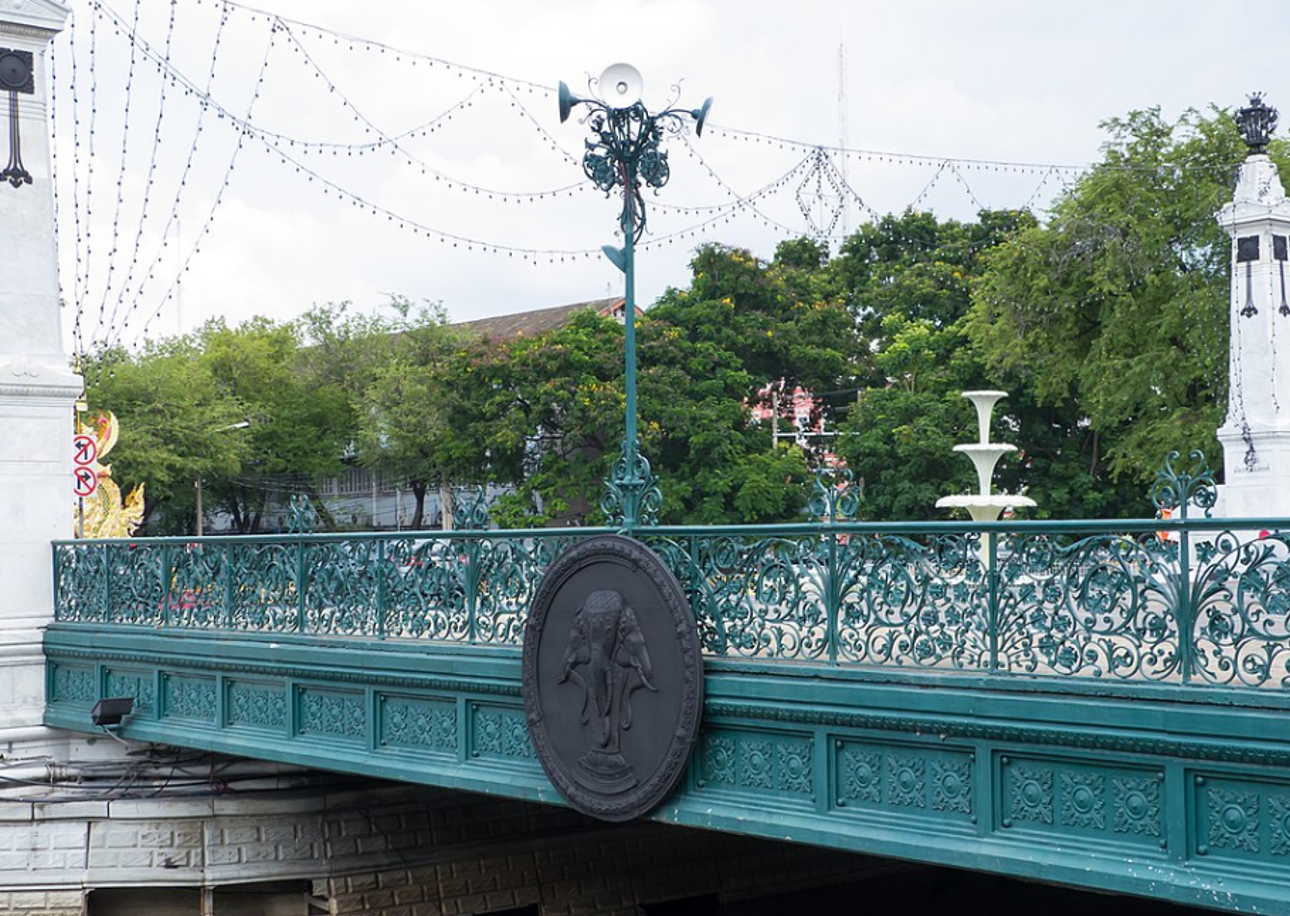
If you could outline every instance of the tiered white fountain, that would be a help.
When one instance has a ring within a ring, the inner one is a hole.
[[[1037,504],[1030,498],[1018,495],[992,494],[992,479],[996,465],[1003,455],[1016,450],[1016,445],[989,442],[989,430],[992,411],[997,402],[1007,396],[1006,392],[990,390],[964,391],[961,395],[972,402],[977,412],[980,440],[976,443],[954,445],[954,451],[965,453],[972,461],[978,475],[979,494],[946,496],[939,499],[935,505],[939,508],[966,508],[974,521],[997,521],[1006,509],[1017,507],[1033,507]]]

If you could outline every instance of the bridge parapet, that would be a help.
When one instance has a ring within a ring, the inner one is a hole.
[[[650,528],[636,533],[669,564],[691,599],[707,656],[751,661],[815,663],[835,667],[1249,688],[1283,688],[1290,684],[1290,520],[1178,521],[804,524],[773,527]],[[56,621],[188,630],[443,642],[472,646],[519,646],[527,609],[543,570],[565,547],[606,530],[586,529],[56,542],[54,546]]]
[[[1253,912],[1290,913],[1290,627],[1290,520],[785,525],[767,528],[649,528],[637,532],[667,563],[691,597],[705,648],[704,716],[691,761],[676,791],[649,816],[658,820]],[[558,804],[528,736],[521,685],[521,641],[528,604],[547,563],[568,546],[603,529],[69,542],[55,544],[57,620],[46,631],[47,724],[89,732],[91,706],[102,697],[132,697],[136,705],[118,731],[126,738]]]

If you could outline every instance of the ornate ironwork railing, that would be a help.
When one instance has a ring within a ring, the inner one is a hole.
[[[1290,687],[1290,521],[1180,519],[1161,521],[877,524],[842,522],[759,527],[638,529],[636,535],[660,553],[689,593],[709,657],[1006,675],[1268,688]],[[546,567],[566,546],[607,529],[429,532],[397,534],[67,541],[55,543],[56,620],[162,628],[443,641],[472,645],[519,645],[528,605]]]

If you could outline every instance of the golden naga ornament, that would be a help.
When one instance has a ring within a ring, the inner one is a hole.
[[[84,538],[130,537],[144,520],[144,484],[137,485],[123,500],[120,487],[111,477],[111,466],[102,461],[115,445],[119,436],[119,425],[114,413],[107,411],[98,413],[96,419],[87,425],[77,420],[77,433],[92,435],[97,442],[97,457],[89,467],[97,474],[98,484],[93,494],[80,500],[81,521],[80,536]]]

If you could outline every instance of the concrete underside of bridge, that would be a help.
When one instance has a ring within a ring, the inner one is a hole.
[[[1290,914],[1290,722],[1283,697],[1189,690],[1184,693],[1165,685],[1063,684],[1059,694],[1041,680],[974,679],[960,674],[904,677],[801,666],[764,667],[710,661],[706,672],[704,721],[695,752],[679,789],[650,817],[658,822],[1152,898],[1223,910]],[[161,632],[138,628],[54,624],[46,633],[49,725],[85,731],[96,698],[132,696],[137,708],[120,729],[123,737],[544,804],[552,820],[568,816],[534,756],[525,725],[518,651],[468,649],[409,643]]]
[[[785,912],[852,913],[861,907],[875,916],[995,907],[1009,912],[1041,907],[1052,916],[1083,913],[1090,904],[1089,894],[801,845],[645,822],[612,825],[589,820],[566,809],[429,788],[309,774],[313,785],[296,792],[217,791],[185,801],[131,798],[71,806],[39,802],[28,821],[18,821],[10,804],[0,822],[0,847],[10,849],[9,837],[20,835],[29,846],[24,855],[0,854],[0,913],[22,916],[452,916],[469,913],[508,916],[779,916]],[[1095,901],[1105,916],[1151,916],[1180,910],[1165,903],[1118,897]],[[215,756],[205,762],[215,773],[229,760]]]
[[[0,839],[19,834],[31,848],[0,857],[0,912],[28,916],[302,916],[316,913],[377,916],[433,916],[474,913],[636,914],[640,911],[754,913],[757,901],[787,893],[804,894],[850,882],[909,870],[906,865],[832,851],[646,823],[607,826],[563,808],[422,787],[333,778],[292,792],[214,791],[187,800],[132,798],[64,805],[37,801],[22,821],[14,804],[5,804]]]

